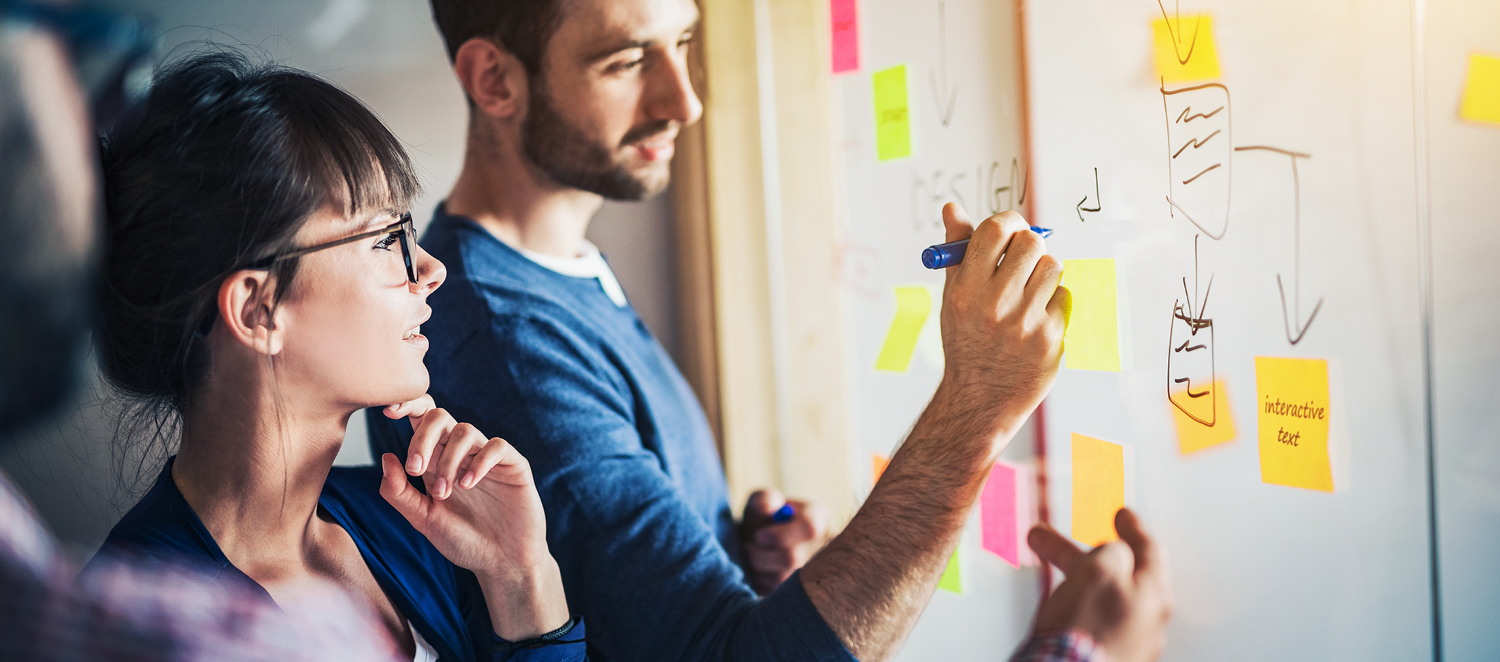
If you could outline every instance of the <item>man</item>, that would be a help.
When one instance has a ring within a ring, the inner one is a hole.
[[[5,237],[7,257],[0,261],[0,419],[0,443],[9,443],[23,427],[52,416],[71,395],[84,370],[98,239],[99,186],[96,161],[97,144],[90,131],[83,97],[57,36],[77,49],[99,35],[116,41],[130,34],[128,20],[86,8],[0,0],[0,236]],[[75,584],[76,567],[64,556],[23,497],[0,470],[0,656],[7,660],[189,661],[194,660],[390,660],[396,650],[365,605],[357,605],[331,586],[308,586],[302,596],[275,609],[258,598],[215,588],[196,575],[159,568],[148,571],[114,564]],[[117,99],[119,90],[105,90],[96,99]]]
[[[666,186],[674,137],[703,110],[688,81],[686,55],[699,14],[692,0],[433,0],[434,16],[471,105],[465,168],[422,242],[449,267],[449,284],[431,298],[431,394],[455,415],[506,438],[530,459],[548,515],[549,544],[562,569],[570,604],[590,621],[592,659],[689,660],[876,660],[892,658],[931,596],[990,466],[1048,389],[1057,368],[1068,293],[1058,286],[1061,268],[1017,214],[1001,215],[975,226],[953,205],[943,211],[949,241],[973,236],[967,261],[949,272],[941,314],[946,367],[942,384],[870,497],[842,534],[819,551],[825,528],[817,507],[798,503],[793,520],[778,524],[770,517],[782,499],[769,491],[753,497],[737,530],[711,435],[685,382],[626,302],[607,266],[583,233],[604,198],[636,201]],[[1069,655],[1085,660],[1097,643],[1115,659],[1147,659],[1165,621],[1166,600],[1154,549],[1129,514],[1121,514],[1122,542],[1085,555],[1048,529],[1034,533],[1039,552],[1079,577],[1050,601],[1023,656]],[[374,453],[404,453],[410,433],[370,412]]]

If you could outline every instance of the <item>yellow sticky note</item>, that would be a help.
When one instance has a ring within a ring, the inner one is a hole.
[[[956,548],[954,552],[950,558],[937,587],[956,593],[962,594],[962,588],[960,572],[959,552]]]
[[[872,454],[872,486],[879,481],[889,463],[889,459],[885,456],[878,453]]]
[[[1500,56],[1472,53],[1469,58],[1468,68],[1460,110],[1460,115],[1463,119],[1500,125]]]
[[[874,72],[873,80],[878,159],[882,161],[911,155],[910,122],[905,64]]]
[[[1152,24],[1154,60],[1158,74],[1166,83],[1173,83],[1209,80],[1220,77],[1220,68],[1212,28],[1212,16],[1205,14],[1156,19]]]
[[[896,312],[877,360],[875,368],[882,371],[904,372],[908,369],[918,338],[931,310],[932,298],[929,290],[923,286],[895,287],[896,304]]]
[[[1113,523],[1115,515],[1124,505],[1124,448],[1120,445],[1074,433],[1072,438],[1072,538],[1086,544],[1096,546],[1119,538]]]
[[[1175,393],[1173,399],[1188,403],[1190,407],[1195,407],[1191,415],[1178,405],[1169,402],[1178,436],[1180,453],[1186,455],[1233,440],[1237,435],[1230,410],[1227,392],[1224,380],[1215,380],[1207,393],[1192,386]],[[1198,415],[1203,410],[1212,411],[1211,417]],[[1189,393],[1196,394],[1196,398],[1189,399]]]
[[[1121,360],[1119,308],[1115,260],[1111,258],[1064,260],[1063,283],[1072,294],[1072,309],[1064,340],[1064,354],[1067,368],[1121,372]]]
[[[1332,492],[1333,487],[1328,449],[1329,415],[1329,390],[1326,360],[1256,357],[1258,424],[1262,479],[1266,483]]]

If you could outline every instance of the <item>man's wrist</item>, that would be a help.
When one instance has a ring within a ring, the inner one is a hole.
[[[1018,407],[1009,406],[1004,401],[997,402],[981,395],[983,388],[971,381],[945,374],[934,393],[924,418],[930,418],[929,424],[935,429],[943,430],[948,438],[954,440],[973,440],[987,444],[994,453],[998,453],[1006,441],[1013,437],[1023,424],[1030,411],[1014,412]]]

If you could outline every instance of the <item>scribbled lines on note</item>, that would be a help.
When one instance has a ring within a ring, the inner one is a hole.
[[[1167,127],[1167,145],[1169,186],[1167,199],[1172,217],[1184,217],[1210,239],[1222,239],[1227,229],[1231,194],[1232,147],[1230,94],[1227,87],[1214,83],[1168,90],[1163,82],[1161,87]]]
[[[1183,298],[1174,301],[1169,337],[1166,390],[1170,402],[1184,414],[1199,424],[1212,427],[1216,422],[1218,392],[1215,381],[1214,336],[1214,321],[1205,314],[1213,279],[1212,273],[1206,286],[1199,294],[1197,240],[1195,235],[1194,281],[1190,290],[1186,278],[1182,278]]]

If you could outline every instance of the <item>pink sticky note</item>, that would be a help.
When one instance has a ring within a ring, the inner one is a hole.
[[[980,496],[981,508],[982,542],[983,548],[999,556],[1015,568],[1022,564],[1020,540],[1020,523],[1018,519],[1018,468],[1008,463],[998,462],[993,467]]]
[[[832,59],[832,73],[852,71],[859,69],[857,17],[857,0],[830,0]]]

